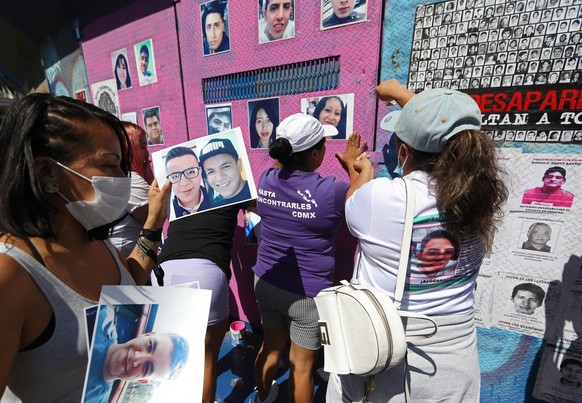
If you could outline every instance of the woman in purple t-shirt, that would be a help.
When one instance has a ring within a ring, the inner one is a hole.
[[[335,235],[344,215],[344,202],[348,184],[333,177],[322,177],[315,171],[322,163],[325,153],[325,137],[337,135],[337,130],[333,126],[323,125],[316,119],[304,114],[295,114],[283,120],[277,129],[277,139],[269,146],[269,155],[278,161],[263,173],[259,181],[257,207],[261,217],[262,229],[255,272],[255,291],[260,310],[264,332],[264,339],[255,364],[255,374],[258,392],[255,398],[255,402],[271,402],[276,398],[278,391],[277,383],[272,384],[279,358],[291,338],[289,387],[293,402],[307,402],[313,399],[313,385],[312,369],[320,344],[318,324],[318,314],[312,298],[322,289],[332,285],[334,268]],[[360,155],[361,150],[353,141],[345,152]]]

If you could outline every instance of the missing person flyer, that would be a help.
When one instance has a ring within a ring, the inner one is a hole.
[[[204,358],[204,342],[210,306],[211,291],[185,287],[103,286],[95,321],[82,402],[88,403],[113,401],[118,402],[138,401],[143,402],[163,401],[200,402],[202,397]]]

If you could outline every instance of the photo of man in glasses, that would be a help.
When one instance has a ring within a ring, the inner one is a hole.
[[[201,186],[202,180],[202,169],[200,166],[198,158],[191,148],[181,146],[177,146],[169,150],[166,156],[165,163],[167,178],[172,182],[172,208],[176,219],[211,207],[211,202],[208,196],[205,188]]]

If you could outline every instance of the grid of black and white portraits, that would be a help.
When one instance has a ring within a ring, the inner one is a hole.
[[[510,130],[506,131],[485,131],[486,134],[495,141],[511,141],[522,142],[563,143],[582,143],[582,130],[543,130],[539,131],[535,130]]]
[[[449,88],[462,90],[555,84],[582,84],[582,0],[452,0],[436,3],[419,5],[416,10],[408,82],[408,88],[415,92],[430,88]],[[496,140],[547,142],[582,142],[582,132],[575,130],[569,131],[552,130],[540,131],[488,132]]]
[[[502,0],[455,0],[418,6],[416,12],[409,75],[409,88],[417,92],[427,88],[447,88],[464,89],[564,83],[582,83],[582,34],[580,26],[582,19],[582,0],[524,0],[520,1]]]

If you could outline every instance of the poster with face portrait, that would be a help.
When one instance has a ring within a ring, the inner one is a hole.
[[[123,121],[129,122],[134,124],[138,124],[137,119],[137,113],[135,112],[128,112],[122,114],[121,119]]]
[[[567,348],[582,351],[582,279],[579,279],[563,291],[559,312],[559,316],[554,327],[554,331],[552,336],[548,341]]]
[[[321,0],[321,29],[329,29],[362,22],[367,20],[367,0]]]
[[[129,70],[129,66],[127,52],[126,47],[117,51],[111,53],[111,59],[114,79],[115,78],[117,90],[119,91],[128,89],[132,87],[132,83],[130,74]]]
[[[238,127],[226,131],[192,140],[155,152],[151,154],[155,176],[159,183],[164,183],[169,179],[172,184],[168,215],[170,221],[186,217],[190,215],[250,200],[257,198],[257,192],[241,131]]]
[[[342,94],[340,95],[329,95],[317,97],[305,98],[301,99],[301,112],[308,114],[319,120],[323,124],[333,125],[338,131],[338,135],[329,139],[334,140],[341,140],[346,139],[353,130],[354,94]]]
[[[140,86],[146,86],[157,82],[157,76],[153,44],[152,38],[134,45],[135,58],[139,81]]]
[[[249,129],[251,149],[268,149],[270,144],[276,139],[276,128],[278,127],[280,119],[279,114],[279,98],[270,98],[251,101],[248,102]]]
[[[171,287],[104,286],[102,291],[94,324],[90,355],[85,380],[82,402],[108,401],[127,402],[138,400],[142,402],[169,401],[200,402],[202,395],[204,348],[204,340],[210,305],[211,291],[185,287]]]
[[[537,398],[545,401],[560,402],[577,402],[582,401],[582,353],[578,350],[564,349],[554,345],[547,345],[544,349],[540,366],[537,377],[533,394]]]
[[[294,4],[295,0],[258,0],[259,13],[258,14],[258,24],[259,42],[260,44],[287,39],[295,38],[295,11]]]
[[[513,210],[519,209],[529,211],[563,213],[569,211],[579,211],[582,203],[578,199],[575,189],[579,189],[581,182],[581,175],[582,157],[575,154],[522,154],[519,166],[514,167],[515,172],[519,171],[524,173],[517,176],[518,199],[513,201],[512,206]]]
[[[200,5],[201,24],[203,35],[203,52],[204,56],[208,56],[226,52],[231,50],[229,35],[229,23],[228,2],[225,0],[213,0]]]
[[[206,107],[207,130],[208,135],[219,133],[228,130],[232,129],[232,109],[231,104],[225,104],[221,105],[214,105]]]
[[[115,82],[115,79],[110,79],[96,83],[91,84],[91,92],[93,93],[94,105],[120,118],[120,111],[118,95]]]
[[[494,284],[495,292],[492,309],[492,323],[497,327],[506,329],[542,338],[546,329],[546,320],[555,316],[556,305],[548,302],[548,290],[551,280],[542,278],[510,273],[499,273]]]
[[[147,141],[147,146],[156,146],[163,145],[164,141],[161,118],[160,112],[160,108],[157,106],[153,107],[149,107],[142,110],[143,126],[146,133]]]

